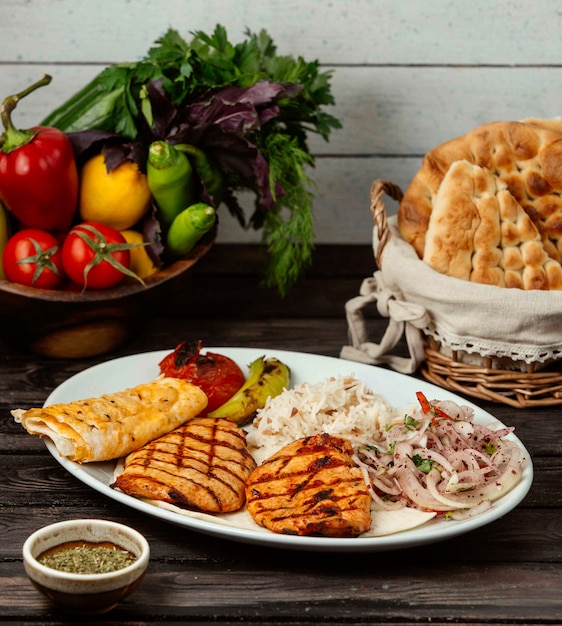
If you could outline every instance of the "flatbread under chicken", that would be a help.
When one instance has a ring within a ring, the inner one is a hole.
[[[122,457],[176,428],[199,414],[207,406],[207,396],[200,388],[182,379],[163,377],[151,382],[118,392],[64,404],[55,404],[43,408],[17,409],[12,411],[15,421],[21,424],[30,433],[51,439],[60,455],[81,463],[110,460]]]
[[[263,462],[249,477],[246,487],[246,505],[251,516],[260,525],[276,533],[294,535],[320,535],[334,537],[355,537],[369,530],[371,525],[370,505],[371,499],[360,469],[352,460],[353,448],[346,439],[324,433],[304,438],[287,445]]]
[[[214,513],[223,513],[237,511],[243,506],[245,499],[245,482],[257,465],[248,451],[245,432],[230,419],[205,417],[191,420],[182,426],[127,456],[124,462],[124,468],[111,486],[133,496],[173,504],[183,508]]]

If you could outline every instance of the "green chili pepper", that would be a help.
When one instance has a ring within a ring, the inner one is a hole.
[[[222,199],[224,184],[222,172],[212,158],[207,155],[202,149],[190,144],[176,144],[175,148],[188,155],[195,170],[200,179],[203,186],[214,206],[218,206]]]
[[[162,224],[165,228],[169,227],[176,216],[193,203],[196,198],[192,166],[188,157],[173,146],[164,141],[155,141],[149,146],[147,166],[147,179],[150,190],[158,208]]]
[[[204,203],[197,203],[190,206],[183,211],[175,218],[170,227],[167,234],[167,243],[166,248],[167,252],[175,257],[183,256],[189,252],[195,245],[213,226],[216,220],[216,211],[213,207]]]

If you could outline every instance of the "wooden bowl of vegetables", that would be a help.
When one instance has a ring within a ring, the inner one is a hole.
[[[212,232],[207,235],[184,257],[144,279],[143,284],[133,279],[127,278],[115,287],[107,289],[78,290],[73,288],[62,290],[44,289],[27,286],[5,280],[0,280],[0,337],[5,343],[53,358],[84,358],[111,352],[124,344],[137,334],[143,332],[166,300],[189,279],[189,271],[212,247],[216,233]]]
[[[116,348],[143,328],[162,300],[168,298],[189,270],[212,246],[216,233],[216,213],[213,205],[199,201],[198,191],[187,174],[168,159],[148,162],[141,149],[131,152],[122,140],[116,144],[103,133],[87,134],[87,148],[81,152],[68,134],[54,127],[44,126],[21,130],[14,127],[10,116],[17,102],[52,79],[45,77],[19,93],[5,99],[0,110],[4,131],[0,138],[0,338],[7,342],[54,358],[79,358],[103,354]],[[169,158],[173,147],[164,142],[153,142],[157,152],[164,146]],[[173,158],[183,157],[188,162],[184,154],[174,150]]]
[[[186,281],[190,270],[213,246],[217,230],[216,223],[180,255],[170,258],[161,265],[145,251],[147,239],[140,230],[115,231],[108,227],[107,232],[123,238],[116,246],[135,246],[107,254],[107,258],[121,255],[116,268],[108,263],[101,254],[99,263],[88,270],[88,265],[94,252],[73,232],[83,229],[87,242],[96,238],[85,230],[85,225],[95,224],[94,233],[107,234],[103,224],[81,223],[72,228],[58,248],[56,237],[49,242],[49,233],[36,229],[22,229],[11,232],[3,251],[1,268],[5,276],[0,279],[0,339],[8,344],[54,358],[85,358],[113,351],[146,328],[150,320]],[[41,255],[48,257],[49,244],[58,251],[42,266]],[[33,246],[46,243],[47,251],[37,252]],[[60,266],[60,273],[56,276],[49,264],[55,269]],[[33,262],[18,264],[22,257]],[[74,246],[67,245],[72,238]]]

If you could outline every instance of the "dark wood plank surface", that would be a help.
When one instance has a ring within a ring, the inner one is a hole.
[[[49,360],[3,345],[1,354],[0,405],[3,414],[0,424],[0,624],[74,624],[77,619],[58,612],[31,586],[22,568],[21,549],[24,539],[39,526],[67,518],[102,517],[131,524],[146,535],[153,551],[149,572],[140,589],[110,613],[91,621],[110,624],[202,623],[356,624],[484,623],[562,624],[562,415],[559,407],[524,410],[483,402],[477,402],[514,428],[532,455],[536,475],[530,492],[519,507],[495,522],[454,539],[421,547],[368,554],[314,553],[258,547],[196,533],[141,514],[103,496],[72,477],[52,458],[41,441],[26,434],[10,417],[10,408],[40,406],[52,389],[74,373],[108,358],[158,349],[171,349],[182,339],[200,338],[206,345],[295,350],[337,357],[348,336],[343,305],[357,294],[362,280],[375,270],[370,247],[325,246],[317,250],[311,270],[286,298],[258,285],[265,255],[251,246],[215,246],[206,262],[195,268],[184,290],[159,305],[160,314],[147,325],[146,331],[110,356],[76,360]],[[373,315],[374,333],[382,332],[387,322]]]

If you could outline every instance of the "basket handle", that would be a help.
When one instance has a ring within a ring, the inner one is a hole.
[[[373,181],[370,194],[371,202],[370,208],[373,216],[373,221],[377,228],[379,243],[377,251],[376,260],[377,267],[381,268],[381,259],[382,253],[390,235],[389,230],[386,211],[382,197],[386,194],[394,200],[398,202],[402,200],[403,194],[400,188],[392,182],[381,179]]]

